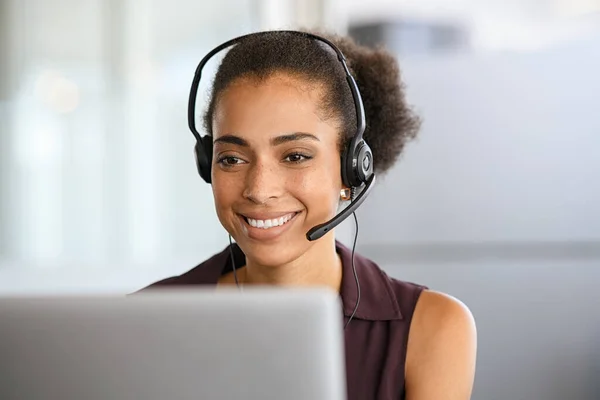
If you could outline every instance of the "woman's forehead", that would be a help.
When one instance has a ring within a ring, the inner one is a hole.
[[[311,105],[314,110],[318,108],[323,98],[324,92],[322,85],[304,79],[299,76],[278,72],[263,78],[251,76],[246,76],[238,78],[228,85],[220,95],[217,104],[217,108],[243,108],[243,106],[252,106],[255,102],[260,101],[264,103],[281,103],[294,102],[301,106]]]
[[[297,77],[280,75],[258,81],[245,78],[236,82],[223,92],[216,106],[213,121],[213,134],[216,138],[222,135],[231,134],[267,137],[271,137],[298,132],[305,132],[318,137],[331,135],[332,129],[335,133],[337,126],[333,122],[323,119],[321,114],[322,90],[319,86],[301,81]]]

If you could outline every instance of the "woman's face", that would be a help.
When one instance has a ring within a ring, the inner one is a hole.
[[[332,218],[336,213],[342,188],[337,123],[320,118],[319,108],[322,92],[318,86],[289,75],[278,73],[262,81],[246,78],[237,79],[220,95],[213,119],[213,138],[214,144],[212,181],[217,214],[222,224],[252,261],[266,266],[279,266],[297,259],[315,244],[306,240],[306,234],[311,228]]]

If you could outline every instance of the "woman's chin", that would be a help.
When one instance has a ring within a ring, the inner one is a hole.
[[[240,246],[244,252],[246,259],[256,265],[259,265],[264,267],[277,268],[292,262],[303,254],[303,251],[299,250],[298,245],[284,244],[274,245],[270,243],[251,241],[252,242],[240,243]]]

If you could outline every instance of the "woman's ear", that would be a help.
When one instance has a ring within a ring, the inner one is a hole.
[[[351,189],[347,187],[345,187],[341,189],[340,193],[340,197],[342,201],[346,201],[351,200]]]

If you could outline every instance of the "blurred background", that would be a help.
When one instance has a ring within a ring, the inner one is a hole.
[[[357,248],[396,278],[417,282],[458,297],[473,310],[479,329],[479,353],[474,399],[600,399],[600,80],[600,0],[369,0],[222,0],[215,2],[179,0],[0,0],[0,295],[54,293],[128,293],[164,277],[184,272],[223,248],[229,242],[215,215],[211,190],[197,175],[192,151],[194,142],[186,121],[187,95],[195,67],[206,51],[234,36],[262,29],[316,27],[350,35],[366,45],[383,44],[398,56],[408,97],[424,121],[419,139],[409,145],[399,163],[380,183],[359,211],[360,233]],[[349,221],[338,228],[338,239],[350,245],[354,227]],[[209,65],[205,85],[211,80]]]

